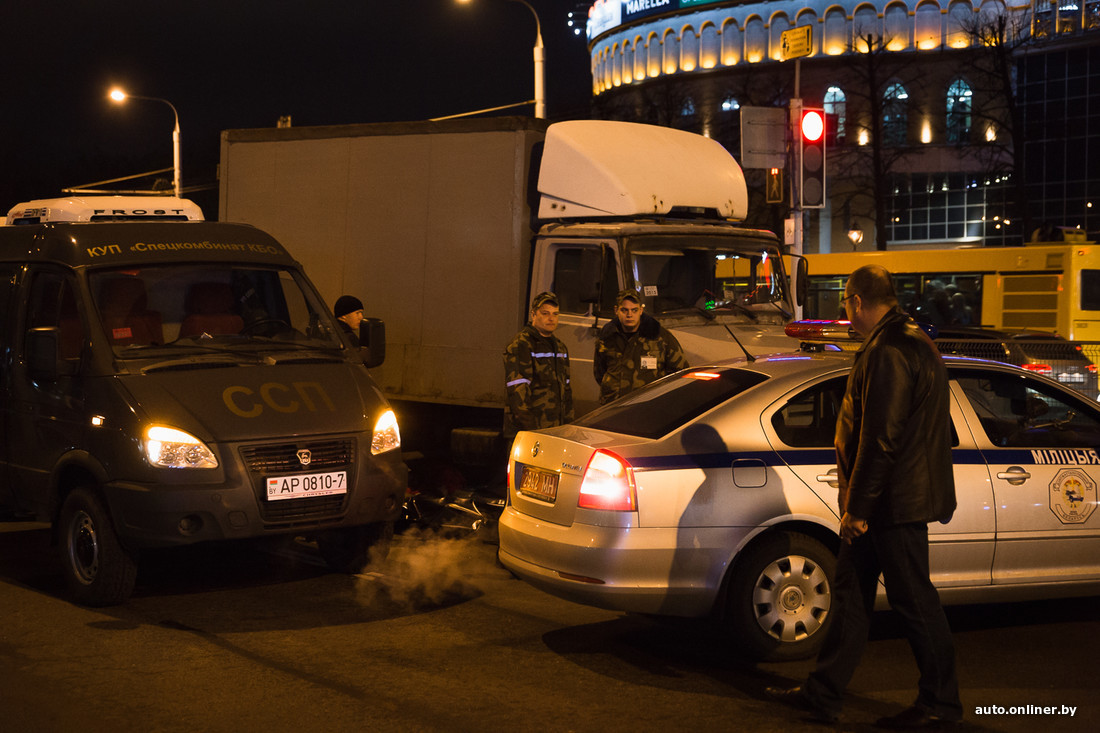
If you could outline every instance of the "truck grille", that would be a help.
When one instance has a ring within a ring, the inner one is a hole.
[[[350,495],[354,488],[356,445],[354,439],[335,439],[335,440],[251,446],[241,448],[241,455],[255,491],[261,516],[271,529],[283,529],[297,525],[314,525],[327,519],[337,519],[344,513]],[[266,500],[266,479],[270,477],[317,473],[340,470],[347,471],[348,493],[340,495],[273,501]],[[297,454],[304,449],[310,452],[309,466],[303,466]]]

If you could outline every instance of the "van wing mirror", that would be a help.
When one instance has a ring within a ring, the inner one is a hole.
[[[56,381],[60,376],[73,374],[73,370],[70,364],[60,359],[59,334],[59,329],[55,327],[41,327],[28,330],[26,336],[26,347],[28,368],[31,377],[36,380],[45,381]]]
[[[808,263],[806,257],[799,255],[794,255],[795,267],[795,276],[794,291],[795,302],[797,306],[801,307],[806,304],[808,295],[809,276]]]
[[[375,318],[364,318],[359,327],[359,334],[360,350],[364,364],[369,368],[379,366],[384,362],[386,353],[386,344],[385,325],[383,320]]]

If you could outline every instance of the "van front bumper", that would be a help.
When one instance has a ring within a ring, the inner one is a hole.
[[[117,532],[124,543],[133,549],[177,546],[206,541],[251,538],[354,526],[393,520],[398,517],[407,490],[407,470],[397,451],[360,462],[355,472],[349,472],[347,493],[331,496],[288,499],[272,502],[265,497],[263,477],[253,472],[227,471],[222,483],[150,483],[115,481],[104,484],[103,489]]]

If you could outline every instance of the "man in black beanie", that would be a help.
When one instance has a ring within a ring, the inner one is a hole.
[[[359,327],[364,318],[362,302],[356,297],[349,295],[342,295],[337,300],[334,307],[334,314],[343,330],[355,347],[359,347]]]

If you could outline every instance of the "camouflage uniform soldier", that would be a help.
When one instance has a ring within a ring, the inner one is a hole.
[[[643,312],[644,307],[633,290],[622,290],[616,298],[616,318],[601,329],[596,345],[593,365],[595,378],[600,385],[600,403],[605,404],[631,392],[661,377],[687,367],[687,363],[677,339],[654,318]]]
[[[564,424],[573,420],[573,411],[569,356],[565,344],[552,334],[558,323],[558,302],[554,293],[542,292],[533,299],[530,311],[530,323],[522,329],[504,351],[504,361],[507,398],[504,433],[506,439],[511,440],[519,430],[531,430]]]

